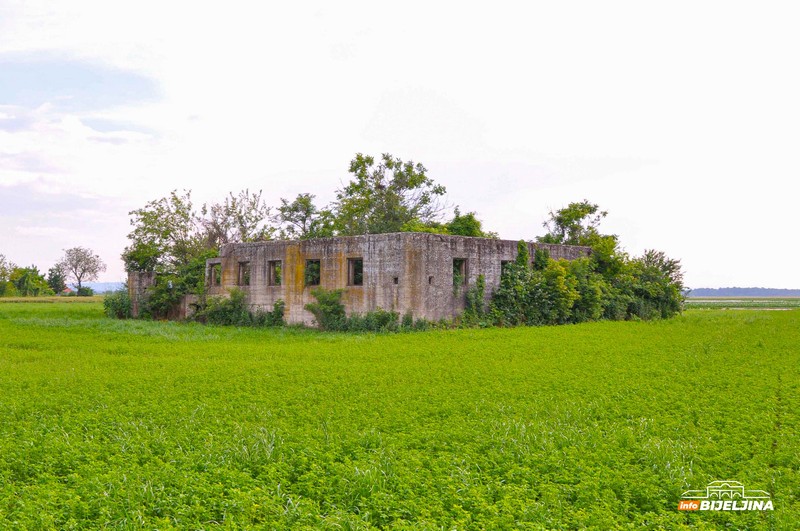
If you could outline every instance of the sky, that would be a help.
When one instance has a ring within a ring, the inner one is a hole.
[[[447,202],[477,214],[487,228],[507,239],[532,239],[545,232],[542,225],[550,211],[587,198],[608,212],[600,232],[618,234],[623,248],[633,256],[654,248],[682,261],[687,287],[757,286],[800,289],[797,202],[800,177],[800,70],[798,66],[800,4],[793,2],[454,2],[231,2],[226,3],[0,0],[0,253],[19,265],[35,264],[44,272],[72,246],[91,247],[109,266],[99,281],[121,281],[125,276],[120,256],[130,231],[128,212],[177,190],[191,189],[195,204],[222,200],[230,192],[261,190],[269,205],[308,191],[325,205],[349,179],[348,166],[355,153],[385,153],[424,164],[430,177],[448,188]]]

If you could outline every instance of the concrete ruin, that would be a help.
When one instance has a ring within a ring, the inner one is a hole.
[[[485,277],[487,299],[499,284],[503,265],[516,259],[518,241],[421,233],[390,233],[347,237],[339,237],[294,241],[274,241],[228,244],[221,248],[219,257],[207,261],[206,278],[209,295],[226,295],[232,287],[245,291],[250,308],[269,310],[278,299],[285,301],[285,318],[288,323],[313,324],[313,315],[303,307],[315,300],[310,291],[317,287],[345,290],[342,299],[348,314],[363,313],[380,308],[431,320],[452,319],[464,310],[466,290],[475,283],[479,274]],[[589,247],[527,243],[532,258],[536,249],[546,249],[552,258],[572,259],[590,255]]]

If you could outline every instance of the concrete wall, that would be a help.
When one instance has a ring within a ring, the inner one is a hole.
[[[132,305],[132,315],[134,318],[139,317],[140,310],[142,301],[146,299],[146,290],[155,284],[156,274],[153,272],[128,272],[128,290]]]
[[[348,313],[362,313],[380,308],[405,313],[409,310],[416,318],[423,317],[430,320],[451,319],[464,310],[464,293],[482,273],[485,277],[487,298],[499,283],[502,261],[514,261],[517,253],[517,241],[417,233],[393,233],[296,241],[276,241],[241,244],[229,244],[222,247],[220,257],[207,261],[207,277],[210,295],[225,295],[230,288],[237,287],[246,292],[252,309],[260,308],[270,310],[277,299],[286,301],[286,318],[288,322],[312,324],[314,318],[303,306],[315,300],[310,292],[314,287],[305,285],[306,260],[319,260],[321,267],[320,287],[327,289],[344,289],[343,301]],[[572,259],[590,254],[589,248],[581,247],[528,243],[531,256],[536,248],[547,248],[551,257]],[[348,285],[348,259],[363,258],[363,286]],[[453,259],[466,259],[466,285],[453,285]],[[269,285],[269,261],[281,261],[282,281],[280,286]],[[241,263],[249,263],[250,271],[249,285],[240,285],[239,272]],[[221,274],[221,285],[211,285],[211,270],[219,266]]]

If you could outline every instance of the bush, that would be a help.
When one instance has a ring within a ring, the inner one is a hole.
[[[273,311],[267,311],[258,308],[252,315],[252,325],[258,327],[277,327],[286,325],[284,318],[285,310],[285,303],[282,299],[278,299],[273,305]]]
[[[487,313],[485,299],[485,279],[483,275],[478,275],[476,283],[468,289],[466,294],[465,309],[461,317],[461,324],[464,326],[474,326],[476,325],[487,326]]]
[[[197,321],[208,324],[219,325],[266,327],[284,326],[285,302],[280,299],[275,302],[272,311],[258,309],[251,313],[246,300],[246,294],[240,289],[231,289],[228,297],[209,297],[204,304],[199,305],[192,318]]]
[[[202,301],[205,293],[205,277],[206,259],[218,256],[216,250],[210,250],[194,258],[174,272],[157,275],[155,284],[148,289],[139,313],[141,318],[166,318],[180,302],[184,295],[190,294],[199,295]]]
[[[392,332],[430,329],[431,324],[423,319],[414,320],[412,313],[408,312],[401,318],[398,312],[385,310],[380,308],[363,314],[356,314],[346,315],[344,305],[340,302],[344,290],[326,290],[322,288],[313,289],[311,293],[318,302],[306,304],[305,308],[313,314],[316,322],[320,329],[328,331],[357,332]]]
[[[246,302],[246,295],[242,290],[236,289],[231,289],[229,297],[211,297],[206,301],[206,305],[195,314],[195,319],[209,324],[222,325],[247,326],[252,325],[252,318]]]
[[[78,289],[77,294],[78,297],[85,297],[92,296],[95,294],[93,289],[89,287],[82,286],[82,287]]]
[[[648,320],[671,317],[683,309],[683,285],[679,261],[667,258],[662,252],[648,251],[640,258],[631,259],[623,253],[601,254],[604,262],[599,262],[595,256],[568,261],[550,259],[545,252],[536,251],[533,267],[528,262],[527,245],[520,241],[517,260],[504,268],[499,287],[493,294],[487,321],[503,326],[528,325],[546,325],[584,322],[603,318],[615,320],[630,319]],[[463,321],[467,324],[475,324],[475,294],[469,295]]]
[[[103,302],[105,314],[110,318],[123,319],[127,319],[132,317],[132,304],[127,289],[122,289],[106,295]]]
[[[343,330],[346,319],[345,308],[341,301],[343,293],[343,289],[331,290],[327,290],[323,288],[316,288],[311,290],[311,295],[318,301],[315,303],[309,303],[305,305],[305,309],[312,313],[318,326],[324,330]]]

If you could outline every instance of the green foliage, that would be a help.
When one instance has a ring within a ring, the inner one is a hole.
[[[191,318],[198,322],[214,325],[237,326],[268,327],[284,326],[285,302],[280,299],[275,302],[272,311],[267,311],[259,309],[251,312],[246,300],[246,294],[238,288],[229,290],[229,297],[222,296],[208,297],[203,305],[198,308]]]
[[[579,322],[594,321],[602,318],[604,311],[604,303],[610,287],[603,276],[594,271],[595,264],[590,258],[581,258],[567,262],[568,274],[574,279],[577,296],[572,308],[571,322]]]
[[[0,296],[7,297],[14,297],[18,296],[17,292],[16,287],[13,282],[9,280],[3,283],[0,283]]]
[[[329,208],[319,209],[314,202],[315,195],[307,193],[301,193],[291,202],[282,198],[276,219],[280,227],[280,239],[307,239],[334,236],[334,215]]]
[[[73,279],[77,286],[78,295],[84,294],[89,292],[82,292],[82,282],[87,281],[96,280],[100,272],[106,271],[106,266],[102,259],[90,249],[81,247],[73,247],[75,248],[66,249],[63,258],[58,262],[57,266],[67,277]]]
[[[75,295],[81,297],[87,297],[94,296],[94,290],[90,287],[82,286],[76,290]]]
[[[43,275],[41,274],[36,266],[32,265],[28,267],[15,267],[10,271],[4,292],[4,296],[20,296],[24,297],[45,296],[54,294]],[[12,285],[13,289],[8,286],[8,282]]]
[[[62,293],[67,287],[66,280],[67,282],[67,273],[62,263],[58,263],[49,269],[47,278],[47,282],[51,290],[56,294]]]
[[[597,229],[601,220],[607,216],[607,212],[599,210],[599,206],[586,200],[579,202],[571,203],[566,207],[549,214],[549,219],[543,224],[549,232],[538,240],[544,243],[574,245],[592,245],[600,235]]]
[[[441,211],[437,198],[445,194],[445,188],[429,178],[423,165],[409,161],[405,162],[385,152],[376,164],[375,157],[358,154],[351,162],[349,171],[353,176],[353,180],[337,192],[337,201],[334,209],[336,232],[341,235],[375,234],[401,231],[405,225],[416,220],[424,224],[436,221]]]
[[[285,301],[278,299],[273,305],[272,311],[267,311],[258,309],[251,314],[252,326],[259,327],[279,327],[287,325],[284,318],[285,314]]]
[[[467,290],[466,294],[465,309],[461,317],[461,323],[466,326],[483,325],[487,325],[486,321],[487,311],[485,297],[485,277],[481,274],[476,278],[476,283]]]
[[[643,256],[632,261],[630,267],[637,281],[633,288],[635,301],[630,313],[642,319],[667,318],[681,311],[684,300],[682,276],[679,260],[670,259],[662,252],[651,250],[647,250]]]
[[[0,528],[7,529],[676,529],[795,529],[800,511],[800,470],[797,465],[800,397],[795,391],[800,377],[800,312],[696,310],[666,322],[593,322],[571,327],[454,330],[409,334],[322,335],[314,330],[205,327],[196,323],[121,321],[104,318],[101,303],[0,303],[2,418],[0,444]],[[718,479],[734,479],[770,493],[776,510],[687,513],[675,510],[682,493]]]
[[[127,289],[122,289],[108,294],[104,297],[103,304],[104,310],[107,317],[119,319],[128,319],[132,317],[132,304]]]
[[[4,254],[0,253],[0,283],[6,282],[9,280],[10,274],[16,266],[16,265],[9,261]]]
[[[248,326],[253,322],[250,313],[246,300],[246,295],[241,289],[230,289],[228,297],[208,297],[205,308],[196,313],[195,317],[198,321],[216,325]]]
[[[462,215],[458,206],[455,210],[453,219],[446,223],[444,227],[448,234],[474,237],[497,238],[497,234],[492,232],[484,232],[482,226],[482,222],[476,218],[476,212],[469,212]]]
[[[447,227],[443,224],[436,221],[432,221],[425,223],[417,219],[413,219],[403,224],[400,228],[400,232],[412,232],[438,234],[449,234]]]
[[[155,285],[148,288],[145,299],[140,310],[140,317],[147,318],[167,318],[185,295],[196,295],[203,299],[205,295],[205,277],[206,259],[217,257],[217,252],[213,250],[206,250],[183,265],[179,266],[176,272],[157,275]]]
[[[527,296],[527,323],[534,324],[554,325],[569,323],[572,316],[572,308],[579,294],[575,288],[576,283],[573,277],[569,276],[567,270],[567,262],[563,260],[558,261],[550,260],[543,271],[534,271],[531,277],[530,289]]]
[[[527,243],[521,239],[517,245],[517,255],[515,259],[515,265],[521,269],[528,270],[530,263],[530,256]]]
[[[344,290],[326,290],[322,288],[316,288],[310,292],[317,302],[305,304],[305,309],[313,314],[317,325],[321,330],[345,332],[390,332],[420,330],[425,330],[431,327],[430,323],[422,319],[414,320],[410,311],[403,316],[402,321],[398,312],[384,310],[380,308],[363,314],[354,313],[349,316],[346,315],[344,306],[341,301]]]
[[[129,271],[154,271],[170,273],[185,265],[207,249],[208,238],[203,235],[191,198],[191,191],[185,190],[183,195],[179,195],[174,189],[169,196],[148,202],[145,207],[128,212],[132,217],[129,223],[134,227],[128,237],[132,244],[124,250],[122,257]]]
[[[323,288],[311,289],[311,294],[316,300],[316,302],[306,304],[305,309],[314,315],[315,320],[318,326],[324,330],[341,330],[346,320],[346,315],[344,306],[341,301],[343,293],[343,289],[327,290]]]
[[[528,262],[527,243],[518,242],[518,255],[514,263],[505,265],[499,286],[492,295],[489,317],[490,321],[500,326],[533,325],[546,325],[594,321],[602,318],[614,320],[637,319],[648,320],[672,317],[682,310],[684,300],[681,268],[679,261],[667,258],[662,252],[647,251],[642,258],[630,259],[624,254],[613,255],[614,268],[605,267],[593,257],[573,260],[552,260],[544,249],[536,249],[532,266]]]
[[[321,278],[321,265],[320,261],[316,260],[307,260],[304,273],[304,284],[307,286],[316,286],[320,284]]]
[[[262,191],[251,192],[247,189],[242,191],[237,195],[230,193],[222,203],[204,204],[201,211],[203,217],[199,219],[208,248],[217,248],[228,243],[251,242],[270,240],[276,234],[276,229],[269,224],[271,208],[262,201]]]
[[[537,239],[539,242],[546,243],[588,246],[592,248],[592,258],[595,263],[595,271],[609,278],[620,274],[626,260],[626,256],[618,251],[618,237],[614,235],[602,235],[598,229],[601,220],[607,216],[607,211],[599,211],[599,206],[585,200],[581,202],[571,203],[566,207],[549,214],[549,219],[543,224],[548,230],[547,234]]]
[[[533,261],[532,268],[537,271],[544,271],[547,267],[550,261],[550,256],[548,251],[545,249],[536,248],[534,252],[534,257]]]

